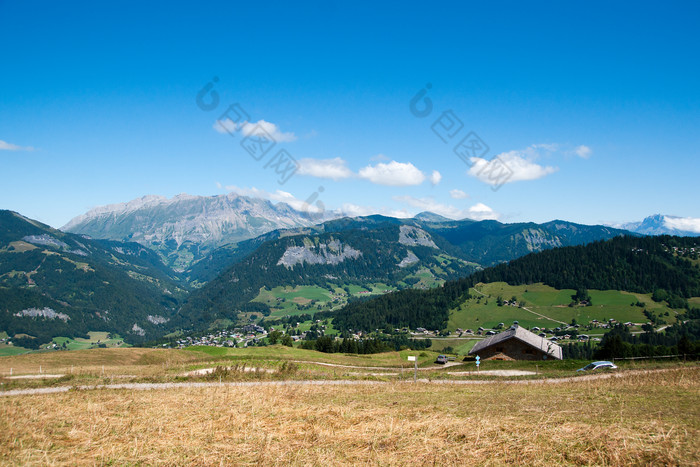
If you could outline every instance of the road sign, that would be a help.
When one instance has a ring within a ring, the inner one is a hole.
[[[417,357],[415,356],[408,356],[408,361],[413,361],[414,363],[414,384],[417,380]]]

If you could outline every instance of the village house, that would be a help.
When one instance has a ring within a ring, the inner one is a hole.
[[[486,338],[476,344],[469,353],[469,355],[477,355],[483,360],[523,360],[562,359],[562,348],[558,345],[539,336],[517,325],[513,325],[510,329],[495,335]]]

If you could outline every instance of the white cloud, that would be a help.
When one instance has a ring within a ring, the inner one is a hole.
[[[300,167],[297,172],[298,174],[330,179],[337,180],[353,176],[352,172],[347,166],[346,161],[341,158],[337,157],[332,159],[318,159],[306,158],[299,160]]]
[[[688,217],[686,218],[666,216],[664,218],[664,222],[666,226],[675,229],[679,230],[692,232],[696,233],[700,233],[700,218],[692,218]]]
[[[287,204],[297,211],[302,211],[311,214],[316,214],[324,212],[326,211],[315,202],[311,203],[304,200],[300,200],[290,193],[281,190],[277,190],[274,192],[269,192],[265,190],[254,187],[239,187],[234,185],[230,185],[225,187],[228,191],[233,192],[239,195],[269,200],[275,202],[281,202]]]
[[[359,170],[359,176],[372,182],[380,185],[399,186],[420,185],[426,178],[425,174],[418,169],[411,163],[403,163],[392,161],[388,163],[379,163],[373,166],[370,165]]]
[[[465,192],[461,190],[457,189],[453,189],[449,191],[450,197],[454,199],[465,199],[469,197],[469,195]]]
[[[17,151],[32,151],[35,149],[32,147],[24,147],[13,144],[0,140],[0,150]]]
[[[239,125],[229,119],[215,121],[213,126],[216,131],[220,133],[231,133],[239,130],[243,136],[247,136],[254,135],[259,137],[270,138],[276,142],[291,142],[297,139],[296,135],[291,132],[282,133],[276,124],[263,120],[253,123],[245,121]]]
[[[485,183],[493,185],[501,185],[505,183],[538,179],[555,172],[559,169],[551,166],[543,166],[534,162],[539,156],[539,148],[549,151],[552,145],[534,145],[524,150],[515,150],[502,153],[490,160],[474,157],[470,158],[473,165],[469,170],[468,174],[477,178]]]
[[[320,208],[314,204],[310,204],[306,201],[298,199],[290,193],[279,190],[274,193],[270,194],[270,199],[274,201],[286,203],[294,209],[298,211],[304,211],[310,213],[318,213],[322,212]]]
[[[417,198],[410,196],[396,196],[392,199],[402,202],[419,209],[422,211],[428,211],[453,219],[461,219],[468,218],[476,220],[498,219],[498,214],[489,207],[482,203],[478,203],[467,209],[461,209],[454,206],[443,204],[436,201],[432,198]]]
[[[343,203],[341,210],[343,214],[349,217],[356,217],[373,215],[377,214],[387,216],[399,218],[410,218],[414,215],[405,209],[399,210],[389,209],[384,207],[380,208],[369,206],[362,206],[349,203]]]
[[[542,165],[537,162],[540,158],[550,158],[554,156],[576,156],[586,159],[591,156],[592,150],[589,146],[581,145],[574,147],[569,144],[544,143],[540,144],[534,144],[522,150],[514,150],[502,153],[490,160],[476,157],[469,158],[473,166],[469,169],[468,174],[477,178],[484,182],[495,186],[518,181],[535,180],[541,178],[558,171],[558,167]]]
[[[493,209],[482,203],[477,203],[469,208],[467,217],[476,220],[497,220],[499,216]]]
[[[343,216],[355,217],[372,215],[376,214],[398,218],[412,218],[420,211],[429,211],[453,219],[462,219],[467,218],[477,220],[493,219],[497,220],[500,215],[481,202],[466,209],[461,209],[453,206],[440,203],[431,198],[418,198],[410,196],[394,196],[394,200],[418,209],[393,208],[365,206],[349,203],[344,203],[341,209],[328,211],[318,206],[299,199],[290,193],[280,190],[271,192],[253,187],[241,187],[230,185],[224,189],[239,195],[265,199],[277,203],[281,202],[287,204],[296,210],[314,214],[324,212],[327,219]]]
[[[404,163],[393,161],[386,163],[381,162],[374,165],[369,165],[363,168],[356,174],[348,168],[346,161],[339,157],[329,159],[322,159],[304,158],[299,161],[300,167],[297,173],[301,175],[305,175],[336,180],[354,177],[358,177],[379,185],[400,186],[420,185],[427,179],[434,185],[439,184],[442,178],[441,173],[435,170],[428,177],[411,163]]]
[[[586,159],[588,159],[592,153],[592,151],[590,147],[584,145],[580,145],[574,149],[574,152],[580,157]]]
[[[213,124],[213,128],[218,132],[223,134],[236,132],[238,128],[236,123],[229,119],[222,120],[218,120]]]

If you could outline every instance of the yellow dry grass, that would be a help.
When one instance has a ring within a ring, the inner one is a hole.
[[[156,465],[325,465],[365,464],[394,465],[496,465],[513,463],[523,465],[697,465],[700,461],[700,369],[692,368],[601,380],[554,384],[500,384],[473,385],[392,383],[343,386],[283,386],[190,388],[147,391],[111,390],[78,391],[59,394],[0,398],[0,463],[11,465],[139,464]]]
[[[0,374],[5,375],[9,374],[11,368],[14,374],[31,373],[38,373],[40,368],[45,371],[69,373],[72,366],[77,371],[83,372],[100,371],[103,366],[115,372],[127,373],[138,368],[139,372],[159,370],[163,367],[195,362],[209,359],[209,357],[196,352],[177,350],[138,348],[112,348],[108,349],[90,349],[65,352],[55,352],[33,353],[9,357],[0,357]]]

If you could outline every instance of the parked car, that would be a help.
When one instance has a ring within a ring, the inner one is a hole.
[[[445,355],[438,355],[437,359],[436,359],[435,363],[442,364],[444,364],[448,362],[448,357]]]
[[[618,367],[613,363],[609,361],[597,361],[589,364],[577,370],[578,371],[589,371],[601,369],[617,369]]]

